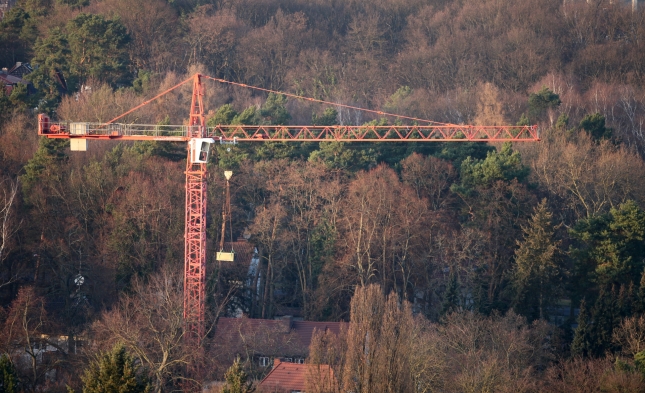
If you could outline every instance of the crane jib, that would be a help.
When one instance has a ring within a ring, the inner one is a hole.
[[[540,140],[537,126],[493,126],[447,125],[381,126],[274,126],[264,125],[258,126],[220,125],[215,127],[206,127],[205,136],[224,143],[269,141],[284,142],[310,142],[331,141],[354,142],[440,142],[444,141],[465,142],[532,142]],[[51,138],[65,138],[176,141],[189,141],[200,126],[178,125],[167,125],[73,122],[53,122],[45,115],[39,115],[39,135]]]

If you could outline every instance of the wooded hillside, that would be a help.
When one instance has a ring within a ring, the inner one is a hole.
[[[382,385],[344,386],[356,392],[400,384],[402,391],[502,391],[504,385],[508,391],[642,391],[645,382],[645,9],[609,0],[450,1],[446,0],[18,0],[0,23],[0,67],[11,69],[16,62],[29,63],[34,70],[9,92],[0,88],[0,352],[11,356],[24,347],[33,363],[14,362],[21,390],[65,391],[65,383],[78,389],[92,354],[121,345],[138,361],[157,392],[181,386],[182,367],[194,356],[181,343],[185,145],[159,142],[120,143],[92,141],[86,153],[70,152],[64,141],[37,138],[36,115],[43,112],[62,120],[105,122],[198,72],[218,78],[337,103],[454,124],[501,125],[539,124],[542,142],[499,146],[470,143],[271,143],[215,146],[208,189],[209,311],[211,320],[241,312],[256,319],[296,313],[308,320],[357,321],[373,301],[417,341],[397,341],[404,355],[375,354],[381,361],[407,365],[400,373],[417,372],[415,379],[384,380]],[[383,125],[413,122],[231,86],[208,84],[205,92],[208,124]],[[231,180],[232,232],[225,240],[248,238],[260,253],[259,275],[248,278],[248,264],[219,265],[213,256],[220,242],[225,169],[235,172]],[[161,125],[186,123],[192,90],[183,87],[133,114],[125,121]],[[50,361],[36,361],[33,337],[80,337],[93,344]],[[360,350],[344,360],[329,354],[334,345],[320,340],[312,350],[316,362],[335,364],[349,382],[360,361]],[[523,348],[512,365],[499,342],[512,342]],[[230,364],[209,362],[210,377],[222,376]],[[386,321],[362,321],[370,326],[390,327]],[[118,347],[114,355],[132,362]]]

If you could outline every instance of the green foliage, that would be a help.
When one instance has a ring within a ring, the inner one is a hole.
[[[444,296],[442,304],[441,315],[446,315],[460,310],[460,305],[459,298],[460,294],[459,285],[456,273],[451,273],[447,288],[444,293]]]
[[[247,148],[236,145],[228,145],[216,144],[215,149],[217,153],[216,155],[218,159],[218,166],[223,169],[232,170],[238,168],[243,161],[249,158],[251,150]]]
[[[405,101],[412,93],[412,89],[408,86],[401,86],[396,92],[389,97],[384,105],[384,110],[391,112],[399,111],[405,108]]]
[[[473,160],[480,160],[486,158],[489,153],[495,151],[495,147],[488,144],[471,142],[459,143],[445,143],[439,146],[439,150],[436,154],[437,157],[451,162],[455,168],[459,170],[463,162],[469,157]]]
[[[265,103],[260,110],[260,116],[262,116],[264,124],[277,125],[286,125],[291,118],[291,117],[286,108],[286,104],[287,100],[286,96],[270,93],[269,94]],[[238,123],[241,124],[248,124],[246,123]]]
[[[134,91],[139,94],[146,94],[149,90],[153,88],[152,83],[152,78],[153,74],[151,71],[143,70],[138,70],[137,77],[133,80],[132,85]]]
[[[642,313],[645,312],[645,270],[644,270],[641,276],[640,280],[639,287],[635,302],[633,307],[634,311],[638,313]]]
[[[39,92],[39,97],[41,101],[38,106],[38,111],[53,114],[59,102],[61,93],[65,86],[61,85],[61,81],[56,76],[57,72],[63,73],[67,86],[74,86],[78,83],[75,75],[70,74],[70,59],[71,53],[66,34],[59,28],[57,27],[50,30],[49,35],[43,39],[39,38],[34,47],[34,57],[31,64],[35,67],[34,71],[25,77],[31,81]]]
[[[500,152],[494,151],[488,153],[485,159],[481,160],[474,159],[470,156],[463,161],[461,167],[461,182],[465,187],[469,187],[489,185],[498,180],[509,181],[516,179],[520,182],[525,181],[529,173],[529,168],[522,165],[519,152],[513,151],[511,143],[504,143]]]
[[[0,127],[11,117],[12,109],[12,104],[4,88],[0,88]]]
[[[207,125],[210,127],[214,127],[218,125],[226,125],[233,124],[234,119],[239,115],[233,108],[231,104],[224,104],[216,111],[215,115],[208,119]]]
[[[130,79],[127,45],[131,39],[122,23],[117,19],[107,19],[99,15],[81,13],[66,24],[67,37],[71,54],[70,62],[71,70],[83,83],[89,78],[95,78],[113,85],[128,83]]]
[[[324,110],[323,114],[319,116],[314,113],[312,116],[312,124],[316,126],[330,126],[338,124],[337,115],[338,117],[338,112],[333,108],[329,107]]]
[[[634,362],[636,369],[640,372],[645,376],[645,351],[640,351],[634,355]]]
[[[0,393],[19,393],[18,383],[19,383],[14,365],[6,354],[2,354],[0,357]]]
[[[28,13],[34,16],[44,16],[48,14],[52,10],[53,6],[53,0],[25,0],[20,3]]]
[[[601,287],[600,295],[596,301],[592,312],[591,341],[592,345],[591,350],[591,355],[598,357],[605,355],[606,352],[612,349],[613,337],[613,331],[617,321],[616,294],[614,290],[608,290]]]
[[[338,169],[354,171],[365,169],[376,165],[377,160],[377,156],[373,148],[365,149],[358,149],[353,145],[349,145],[343,142],[333,142],[320,142],[319,149],[312,152],[307,159],[311,162],[320,162],[330,169]]]
[[[256,109],[253,105],[240,113],[235,115],[235,116],[230,122],[230,124],[235,125],[255,125],[259,124],[260,120]]]
[[[530,94],[528,99],[529,109],[529,119],[534,122],[538,120],[543,116],[547,109],[552,109],[558,107],[561,103],[559,96],[545,86],[538,92]]]
[[[612,208],[608,214],[601,215],[578,221],[570,231],[571,237],[579,242],[579,246],[571,248],[571,253],[574,258],[576,271],[579,279],[588,280],[601,286],[614,285],[627,285],[638,280],[645,266],[643,255],[645,255],[645,212],[638,207],[635,202],[629,201],[616,208]]]
[[[35,41],[38,33],[36,24],[34,18],[23,8],[19,6],[13,6],[4,16],[0,24],[0,65],[10,67],[18,61],[24,61],[30,58],[32,54],[32,45]]]
[[[561,130],[565,130],[568,125],[569,121],[569,116],[565,113],[561,113],[558,118],[555,125],[556,129]]]
[[[296,144],[287,142],[266,142],[258,145],[255,149],[255,154],[254,159],[259,160],[269,160],[276,159],[291,158],[295,156],[296,150]]]
[[[515,292],[515,307],[518,313],[527,317],[529,321],[537,319],[546,319],[548,310],[555,302],[560,294],[560,286],[562,279],[562,272],[560,267],[561,255],[559,248],[560,242],[555,239],[555,228],[552,223],[552,215],[547,206],[545,198],[535,209],[528,226],[523,228],[524,238],[522,242],[517,241],[519,246],[515,254],[515,263],[512,273],[512,281]]]
[[[40,180],[43,175],[55,175],[58,164],[67,159],[67,155],[65,151],[69,142],[63,139],[55,139],[41,138],[39,141],[39,147],[35,154],[24,167],[24,174],[20,177],[23,188],[23,193],[26,200],[29,200],[30,191],[36,183]]]
[[[520,118],[516,124],[518,126],[526,126],[530,125],[530,121],[526,114],[524,113],[521,114]]]
[[[248,381],[248,376],[241,366],[240,359],[237,357],[232,366],[227,371],[224,377],[226,382],[222,389],[222,393],[252,393],[256,390],[253,385],[252,381]]]
[[[151,389],[148,379],[139,373],[139,368],[136,361],[128,354],[123,346],[117,345],[109,352],[101,354],[98,359],[90,363],[89,367],[81,378],[83,382],[83,393],[128,393],[149,392]]]
[[[598,141],[604,139],[610,139],[613,133],[612,129],[605,126],[605,117],[599,113],[596,113],[585,116],[582,120],[579,125],[579,129],[586,131],[594,140]]]
[[[67,5],[68,6],[72,8],[81,8],[89,5],[91,1],[87,0],[57,0],[58,3]]]
[[[574,356],[590,356],[592,353],[593,345],[592,340],[591,327],[589,323],[589,317],[585,300],[583,300],[580,306],[580,311],[578,317],[578,325],[575,331],[574,338],[571,347],[571,354]]]

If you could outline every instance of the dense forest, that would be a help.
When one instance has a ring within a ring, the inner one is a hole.
[[[339,337],[318,336],[311,348],[311,362],[335,366],[340,385],[315,391],[477,392],[481,391],[620,392],[645,390],[645,10],[614,0],[529,0],[18,0],[0,22],[0,67],[11,69],[16,62],[29,63],[34,70],[9,92],[0,88],[0,355],[0,391],[67,391],[67,386],[90,392],[98,362],[119,361],[141,376],[135,387],[148,382],[156,392],[180,389],[186,363],[198,361],[181,340],[185,145],[177,143],[91,141],[87,153],[70,152],[67,142],[37,137],[36,115],[43,112],[59,120],[105,122],[197,73],[340,104],[453,124],[539,125],[542,142],[495,145],[471,143],[263,143],[213,146],[208,195],[208,314],[213,330],[217,317],[243,314],[268,319],[294,311],[311,321],[352,321],[350,328]],[[214,83],[206,85],[207,124],[375,125],[412,124],[406,120]],[[226,240],[247,238],[259,250],[261,280],[247,277],[249,265],[216,263],[214,253],[220,242],[225,184],[223,170],[232,170],[231,188],[232,220]],[[124,121],[159,125],[186,123],[192,90],[183,86],[127,117]],[[56,345],[54,337],[64,337],[68,344],[55,359],[37,358],[38,345]],[[206,379],[220,378],[231,364],[206,355]],[[366,332],[378,343],[365,349]]]

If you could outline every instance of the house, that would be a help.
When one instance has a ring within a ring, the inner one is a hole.
[[[11,92],[15,86],[19,84],[23,84],[27,86],[30,91],[32,91],[31,82],[24,79],[23,80],[23,76],[32,72],[33,70],[28,63],[17,62],[11,69],[3,68],[0,71],[0,83],[4,84],[5,90],[7,95],[11,94]]]
[[[322,322],[298,321],[289,316],[274,320],[242,318],[219,318],[214,337],[215,349],[214,354],[220,358],[216,359],[227,368],[238,355],[249,369],[250,373],[256,376],[262,375],[275,361],[299,364],[303,364],[309,352],[309,348],[315,331],[323,332],[328,331],[338,335],[345,324],[341,322]]]
[[[260,383],[257,390],[262,393],[302,393],[306,392],[308,388],[316,387],[315,391],[332,391],[336,389],[331,389],[336,383],[333,369],[328,365],[302,364],[283,362],[276,360],[273,368]]]

